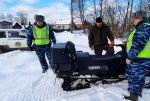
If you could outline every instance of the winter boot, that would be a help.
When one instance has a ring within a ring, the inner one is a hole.
[[[140,95],[138,96],[142,97],[142,95],[143,87],[141,85],[140,91]]]
[[[48,71],[43,69],[42,73],[46,73],[44,72]]]
[[[125,99],[133,101],[138,101],[138,96],[133,95],[135,94],[130,93],[130,96],[124,96]]]
[[[53,69],[52,69],[55,74],[57,73],[57,69],[55,68]]]
[[[150,82],[148,83],[142,87],[146,88],[150,88]]]
[[[128,88],[128,91],[130,91],[130,88]]]

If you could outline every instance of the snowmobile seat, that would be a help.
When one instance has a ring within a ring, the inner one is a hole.
[[[76,51],[75,46],[71,41],[67,41],[66,45],[66,49],[67,53],[71,55],[72,56],[76,56]]]
[[[90,55],[90,60],[88,60],[93,62],[88,62],[88,65],[94,65],[92,64],[103,65],[111,65],[115,63],[116,61],[117,60],[121,58],[120,55],[100,55],[102,56],[94,55]]]
[[[84,66],[88,61],[89,63],[90,56],[88,52],[77,52],[76,58],[76,62],[77,66],[81,66],[81,69],[83,65]]]
[[[89,58],[89,53],[87,52],[77,52],[76,56],[77,54],[77,59],[88,58]]]

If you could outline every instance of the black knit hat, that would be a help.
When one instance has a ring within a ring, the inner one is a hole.
[[[97,17],[96,20],[97,23],[102,23],[102,18],[101,17]]]
[[[45,18],[43,15],[37,15],[37,13],[34,17],[35,21],[40,21],[44,22]]]

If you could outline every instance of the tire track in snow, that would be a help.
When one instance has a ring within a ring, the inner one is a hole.
[[[56,83],[56,84],[55,86],[53,81],[56,79],[52,77],[55,77],[51,75],[53,74],[54,75],[51,71],[51,73],[48,72],[48,73],[40,76],[34,81],[29,85],[31,86],[30,89],[25,91],[19,92],[19,89],[18,92],[17,91],[15,95],[8,95],[9,101],[50,101],[50,99],[55,99],[57,100],[59,96],[63,96],[63,92],[62,89],[59,88],[61,87],[60,84],[62,83]],[[18,79],[15,86],[18,88],[21,88],[24,89],[20,86],[22,86],[24,82]],[[28,75],[23,75],[26,77],[24,78],[28,77]],[[15,90],[15,87],[14,88]]]

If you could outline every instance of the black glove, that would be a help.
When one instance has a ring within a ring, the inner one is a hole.
[[[55,46],[56,41],[54,41],[53,43]]]
[[[33,51],[33,47],[29,46],[28,47],[28,51]]]

